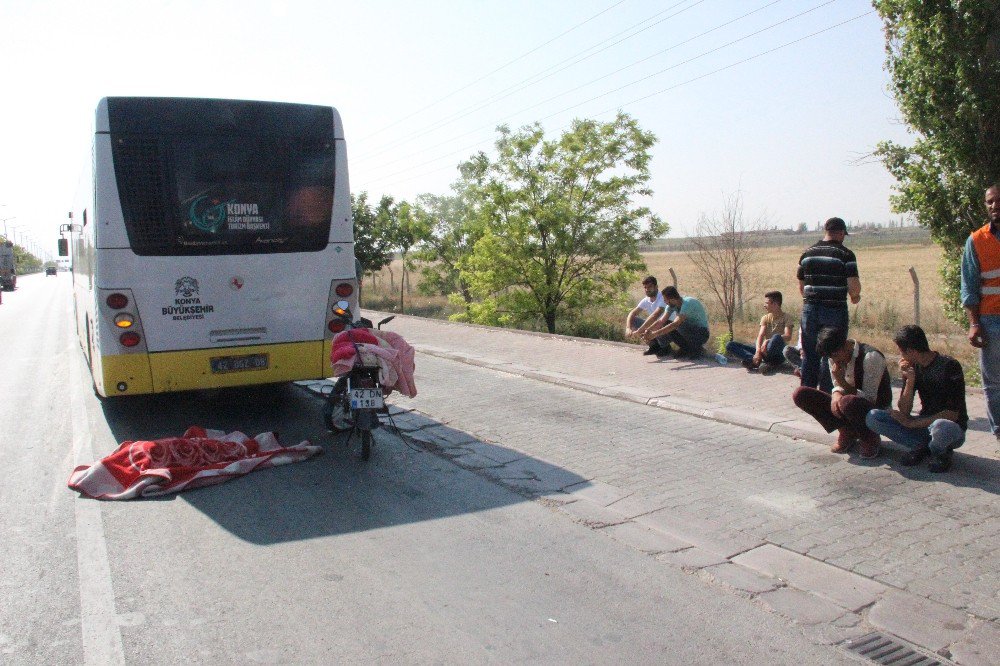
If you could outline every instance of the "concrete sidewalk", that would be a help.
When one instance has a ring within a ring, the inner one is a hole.
[[[414,413],[397,416],[404,430],[462,466],[517,488],[531,478],[527,489],[576,519],[694,572],[735,589],[803,624],[850,623],[852,633],[873,626],[963,664],[1000,664],[1000,601],[996,559],[1000,536],[1000,469],[995,440],[984,428],[982,397],[968,396],[973,428],[950,473],[931,475],[924,466],[904,469],[897,462],[901,449],[889,444],[874,462],[817,452],[817,442],[824,448],[834,440],[796,410],[789,397],[798,380],[790,375],[761,376],[714,362],[661,361],[641,355],[642,347],[399,316],[387,327],[403,335],[418,349],[417,376],[428,383],[415,400],[396,400],[397,408],[424,410],[430,419]],[[580,398],[560,398],[516,381],[500,404],[506,377],[514,375],[578,391]],[[530,409],[536,402],[541,413],[561,412],[559,423],[536,419],[527,426],[512,416],[516,409]],[[612,442],[615,432],[627,432],[626,441],[612,446],[585,446],[571,423],[587,423],[595,442]],[[470,375],[456,374],[450,361],[498,371],[468,383]],[[564,469],[589,481],[567,488],[557,472]],[[652,418],[646,431],[628,430],[646,409]],[[598,427],[585,415],[606,411]],[[618,411],[598,396],[624,401]],[[459,391],[464,400],[450,400]]]

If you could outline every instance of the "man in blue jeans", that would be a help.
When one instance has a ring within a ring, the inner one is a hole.
[[[961,262],[961,302],[967,313],[969,323],[968,338],[971,345],[979,350],[979,356],[983,387],[987,405],[987,413],[992,433],[1000,444],[1000,183],[995,183],[985,190],[985,202],[988,219],[986,224],[972,233],[966,243]]]
[[[710,337],[707,312],[701,302],[693,297],[682,297],[676,287],[668,286],[663,289],[661,293],[668,308],[666,312],[644,335],[644,340],[650,342],[657,337],[664,336],[667,341],[666,348],[667,355],[671,352],[671,343],[678,345],[676,358],[698,359],[705,353],[703,347]]]
[[[757,338],[754,346],[733,341],[729,342],[726,347],[727,353],[741,360],[744,367],[750,372],[759,369],[762,374],[770,374],[785,361],[784,348],[791,339],[794,322],[782,309],[783,297],[781,291],[769,291],[764,296],[764,306],[765,314],[761,320]]]
[[[827,369],[827,361],[816,352],[817,337],[820,330],[829,327],[847,331],[849,327],[848,298],[854,305],[860,301],[861,287],[855,254],[842,244],[848,234],[844,220],[833,216],[824,223],[825,234],[823,239],[810,247],[801,255],[797,275],[803,300],[801,323],[802,347],[801,386],[815,388],[828,393],[832,390],[832,379]]]
[[[929,349],[925,333],[918,325],[908,325],[899,330],[894,338],[901,355],[899,365],[904,384],[898,403],[898,410],[873,410],[866,416],[866,424],[872,430],[908,448],[900,463],[906,466],[914,466],[930,454],[929,468],[931,472],[945,472],[950,468],[953,449],[960,447],[965,441],[968,418],[965,399],[965,387],[963,369],[957,360]],[[921,409],[917,416],[911,416],[914,392],[920,397]]]

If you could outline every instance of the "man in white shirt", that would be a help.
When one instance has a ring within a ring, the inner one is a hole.
[[[625,339],[642,339],[642,337],[663,314],[666,309],[666,304],[661,293],[659,292],[656,277],[648,276],[641,282],[646,296],[628,314],[625,324]],[[670,347],[664,335],[650,340],[648,348],[643,354],[660,356],[665,354]]]
[[[873,409],[888,409],[892,399],[891,385],[884,355],[875,348],[848,338],[845,329],[827,327],[820,330],[814,352],[829,358],[833,387],[832,394],[808,386],[800,386],[793,392],[793,400],[796,405],[815,418],[827,432],[839,431],[838,440],[830,450],[835,453],[847,453],[859,439],[861,458],[874,458],[879,454],[880,434],[871,430],[866,423],[867,413]]]

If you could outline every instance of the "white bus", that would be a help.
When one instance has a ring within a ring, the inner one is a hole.
[[[208,99],[108,97],[97,106],[91,156],[66,230],[72,235],[59,249],[71,253],[76,325],[98,396],[110,397],[315,379],[331,376],[329,345],[336,330],[330,307],[339,300],[349,300],[355,313],[359,310],[345,143],[340,116],[332,107],[269,102]]]

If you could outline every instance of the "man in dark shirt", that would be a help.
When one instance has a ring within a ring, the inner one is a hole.
[[[824,238],[810,247],[801,255],[797,273],[803,304],[800,328],[802,339],[801,385],[830,393],[832,385],[826,362],[816,351],[816,342],[819,331],[826,326],[847,331],[849,326],[847,298],[854,304],[860,301],[861,287],[855,254],[842,245],[847,234],[846,223],[840,218],[834,217],[826,220]]]
[[[900,369],[905,384],[898,401],[898,410],[872,410],[865,421],[870,429],[908,448],[900,463],[906,466],[917,465],[926,455],[931,455],[930,472],[944,472],[950,468],[953,449],[960,447],[964,443],[968,422],[963,369],[955,359],[930,350],[925,333],[919,326],[909,325],[899,330],[894,339],[901,354]],[[920,397],[921,409],[917,417],[911,416],[914,392]]]

